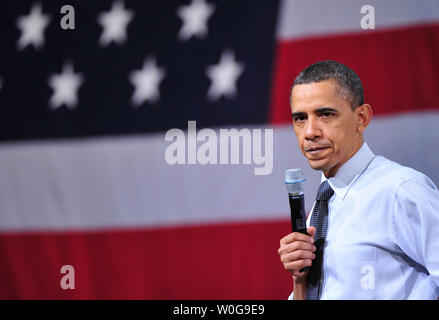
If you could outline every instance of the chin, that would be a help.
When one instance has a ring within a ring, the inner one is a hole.
[[[324,170],[325,166],[324,166],[320,164],[314,162],[316,161],[308,161],[311,168],[315,170]]]
[[[328,164],[323,160],[309,160],[308,158],[308,162],[311,168],[315,170],[323,171],[327,170],[328,166]]]

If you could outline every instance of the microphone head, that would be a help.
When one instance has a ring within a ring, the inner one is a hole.
[[[295,196],[304,194],[304,183],[306,180],[302,169],[288,169],[285,173],[285,182],[287,189],[288,193]]]

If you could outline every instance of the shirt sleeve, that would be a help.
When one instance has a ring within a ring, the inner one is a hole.
[[[429,275],[437,287],[439,287],[439,191],[435,186],[428,178],[422,179],[415,178],[405,181],[396,189],[391,234],[393,240],[407,256],[422,266],[428,271]]]

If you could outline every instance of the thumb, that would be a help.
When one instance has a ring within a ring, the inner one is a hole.
[[[314,226],[310,226],[312,227],[307,228],[307,232],[310,237],[314,239],[315,234],[316,232],[316,228]]]

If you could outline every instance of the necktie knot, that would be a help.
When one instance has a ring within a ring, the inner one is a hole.
[[[322,183],[321,183],[320,187],[319,187],[317,195],[316,200],[321,200],[325,201],[329,199],[333,194],[334,192],[330,186],[327,179]]]

